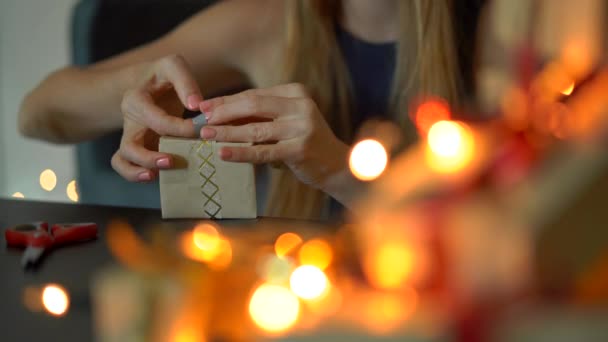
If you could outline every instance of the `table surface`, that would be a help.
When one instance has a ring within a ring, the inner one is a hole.
[[[140,232],[149,226],[163,222],[179,230],[192,229],[196,220],[180,220],[162,221],[159,210],[154,210],[29,201],[21,200],[0,199],[0,231],[18,224],[39,221],[46,221],[50,223],[71,222],[96,222],[99,227],[99,238],[95,241],[60,248],[44,256],[37,269],[25,271],[19,266],[22,250],[6,247],[1,248],[0,257],[1,282],[0,327],[2,341],[29,341],[60,337],[62,341],[88,341],[94,339],[89,294],[89,287],[92,276],[100,269],[114,262],[104,238],[105,228],[110,221],[117,219],[127,220]],[[71,308],[65,316],[58,318],[43,314],[30,312],[24,305],[23,294],[24,287],[41,285],[48,283],[59,283],[69,291],[71,296]],[[226,232],[266,222],[271,226],[288,226],[292,228],[303,221],[260,218],[256,220],[224,220],[220,223]],[[319,223],[306,222],[307,225],[316,225],[320,227]],[[67,335],[62,334],[69,331]]]
[[[159,210],[153,210],[73,204],[39,202],[14,199],[0,199],[0,231],[17,224],[39,221],[46,221],[50,223],[71,222],[96,222],[99,226],[99,240],[60,248],[43,257],[37,270],[24,271],[20,266],[21,250],[5,247],[0,249],[1,294],[0,323],[1,341],[26,341],[46,339],[68,341],[87,341],[94,340],[89,287],[92,278],[98,271],[114,262],[105,240],[105,230],[108,223],[116,219],[123,219],[132,224],[140,234],[148,228],[161,223],[177,230],[192,229],[197,220],[180,220],[162,221]],[[319,222],[314,222],[261,218],[254,220],[222,220],[221,225],[224,233],[230,234],[249,232],[258,239],[269,240],[288,230],[294,230],[315,236],[331,231],[330,226]],[[71,296],[71,308],[65,316],[58,318],[41,313],[30,312],[24,305],[23,292],[27,286],[38,286],[49,283],[59,283],[69,291]],[[589,224],[590,229],[577,229],[577,235],[558,233],[559,239],[552,238],[548,240],[567,241],[569,248],[563,249],[564,243],[544,243],[553,246],[552,250],[562,251],[559,255],[579,255],[582,248],[605,251],[601,246],[608,246],[605,229],[592,229],[595,225]],[[601,333],[602,338],[589,340],[605,341],[608,336],[608,327],[599,322],[591,329],[586,325],[577,330],[583,333],[592,331]],[[539,329],[544,333],[552,331],[556,320],[551,318],[546,325]],[[573,333],[574,325],[559,323]],[[598,322],[605,321],[607,312],[603,310]],[[266,227],[264,229],[246,229],[254,225]],[[573,315],[567,311],[568,322],[572,322]],[[591,245],[591,237],[600,242]],[[567,266],[562,256],[560,265]],[[584,319],[583,323],[588,324],[589,319]],[[324,340],[337,340],[331,337]],[[551,260],[557,260],[552,255]]]

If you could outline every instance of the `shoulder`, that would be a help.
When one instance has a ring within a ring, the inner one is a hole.
[[[205,52],[216,55],[216,57],[248,74],[263,64],[268,52],[276,48],[281,41],[284,33],[285,13],[285,0],[223,0],[198,13],[173,33],[175,39],[181,41],[186,40],[188,44],[195,44],[200,49],[216,49]]]

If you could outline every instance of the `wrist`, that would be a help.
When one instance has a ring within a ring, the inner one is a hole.
[[[358,197],[359,198],[364,192],[366,188],[365,183],[355,178],[349,169],[348,160],[350,153],[350,147],[338,140],[339,144],[339,148],[338,157],[334,156],[331,162],[331,170],[324,179],[320,186],[320,190],[321,190],[339,202],[349,209]]]

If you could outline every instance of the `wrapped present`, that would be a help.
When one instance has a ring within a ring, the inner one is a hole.
[[[163,218],[210,218],[214,219],[233,218],[255,218],[257,214],[254,168],[252,164],[227,162],[220,159],[218,155],[219,148],[223,146],[246,146],[251,144],[243,143],[221,143],[213,141],[167,137],[161,137],[159,145],[159,151],[173,155],[175,166],[172,170],[160,170],[160,189],[162,214]]]

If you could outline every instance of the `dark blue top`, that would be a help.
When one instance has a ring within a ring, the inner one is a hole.
[[[358,38],[338,26],[336,30],[336,38],[342,52],[345,63],[349,72],[352,86],[352,107],[351,118],[353,127],[356,132],[363,122],[373,117],[387,117],[388,106],[396,63],[396,46],[395,42],[381,43],[371,43]]]

